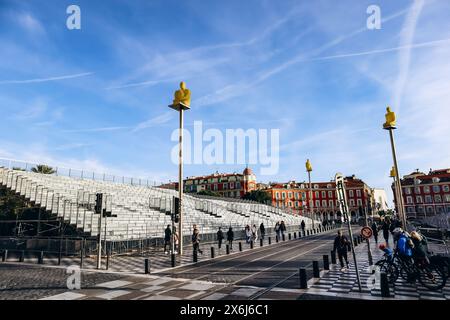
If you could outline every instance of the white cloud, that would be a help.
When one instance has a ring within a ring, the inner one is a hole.
[[[45,30],[41,23],[29,13],[20,13],[22,14],[17,14],[17,20],[21,27],[28,31],[30,33],[35,35],[38,34],[44,34]]]

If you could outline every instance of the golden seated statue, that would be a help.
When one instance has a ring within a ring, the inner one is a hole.
[[[390,177],[396,177],[396,172],[395,167],[392,167],[392,168],[390,172]]]
[[[308,158],[307,161],[305,165],[306,165],[306,168],[308,172],[311,172],[312,170],[312,166]]]
[[[391,128],[395,129],[396,127],[396,116],[394,112],[392,111],[391,110],[389,106],[386,109],[387,113],[385,115],[386,121],[383,125],[383,128],[386,129],[391,129]]]
[[[180,89],[176,91],[175,90],[174,96],[173,105],[177,105],[182,104],[188,107],[190,106],[191,94],[190,90],[186,88],[185,82],[181,82],[180,85]]]

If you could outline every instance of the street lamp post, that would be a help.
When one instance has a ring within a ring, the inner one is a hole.
[[[406,231],[407,226],[406,223],[406,215],[404,210],[403,199],[398,167],[397,161],[395,144],[393,132],[396,128],[396,117],[395,113],[390,110],[390,107],[387,107],[387,112],[385,115],[386,121],[383,125],[383,129],[388,130],[389,132],[393,161],[395,172],[395,182],[397,187],[398,197],[398,202],[397,206],[399,211],[399,214],[403,223],[403,227]]]
[[[313,208],[312,191],[311,176],[312,166],[308,158],[305,165],[308,173],[309,187],[309,207],[310,215],[312,222],[312,227],[314,230],[314,225]]]
[[[181,81],[179,90],[175,91],[173,103],[169,107],[179,112],[179,173],[179,182],[178,186],[179,192],[179,228],[178,226],[179,234],[179,248],[178,252],[181,257],[183,250],[183,227],[182,229],[183,213],[182,209],[183,207],[182,203],[183,193],[183,110],[190,110],[190,105],[191,93],[189,89],[187,89],[185,83]],[[173,228],[171,232],[174,232]]]

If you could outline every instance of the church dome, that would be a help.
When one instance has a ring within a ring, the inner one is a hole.
[[[246,167],[243,172],[243,175],[247,176],[249,175],[253,175],[253,172],[250,168]]]

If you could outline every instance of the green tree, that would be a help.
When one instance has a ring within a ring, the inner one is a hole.
[[[13,167],[12,170],[19,171],[25,171],[25,169],[18,167]]]
[[[266,192],[262,190],[253,190],[253,191],[246,193],[242,198],[242,199],[255,201],[258,202],[266,204],[271,201],[271,196]]]
[[[37,165],[37,166],[32,168],[31,171],[36,172],[34,173],[49,174],[54,174],[56,172],[53,168],[46,165]]]
[[[198,192],[198,195],[204,195],[209,196],[220,197],[221,195],[219,193],[208,190],[202,190]]]

